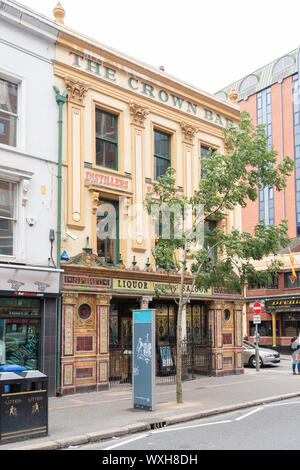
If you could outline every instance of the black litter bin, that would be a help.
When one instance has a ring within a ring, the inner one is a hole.
[[[0,372],[0,444],[2,444],[40,437],[48,436],[48,405],[47,376],[38,371],[23,371],[18,375],[11,372]]]

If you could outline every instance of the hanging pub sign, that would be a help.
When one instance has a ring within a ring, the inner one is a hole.
[[[154,411],[155,407],[155,396],[154,392],[155,386],[155,310],[133,310],[133,395],[133,408],[144,409]]]

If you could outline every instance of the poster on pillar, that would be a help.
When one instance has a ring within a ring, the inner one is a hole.
[[[134,310],[133,313],[133,374],[133,408],[142,409],[153,411],[155,410],[155,324],[155,310],[144,309],[146,310]]]

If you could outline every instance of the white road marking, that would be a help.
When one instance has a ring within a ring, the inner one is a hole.
[[[122,446],[135,441],[146,437],[149,436],[149,433],[138,436],[134,438],[129,439],[126,441],[124,441],[109,447],[102,450],[111,450],[118,447]]]
[[[239,417],[235,419],[235,421],[239,421],[259,411],[264,408],[262,407],[258,407],[260,408],[257,408],[244,415]]]
[[[275,403],[264,405],[267,407],[283,406],[291,405],[300,404],[300,401],[295,401],[297,402],[281,403]]]

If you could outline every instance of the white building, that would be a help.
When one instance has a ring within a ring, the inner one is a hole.
[[[0,205],[0,363],[21,365],[27,368],[42,370],[49,378],[49,393],[54,395],[56,388],[56,357],[57,311],[60,272],[57,268],[56,249],[57,227],[58,126],[58,109],[53,88],[53,63],[56,39],[58,32],[54,22],[11,0],[0,0]]]

